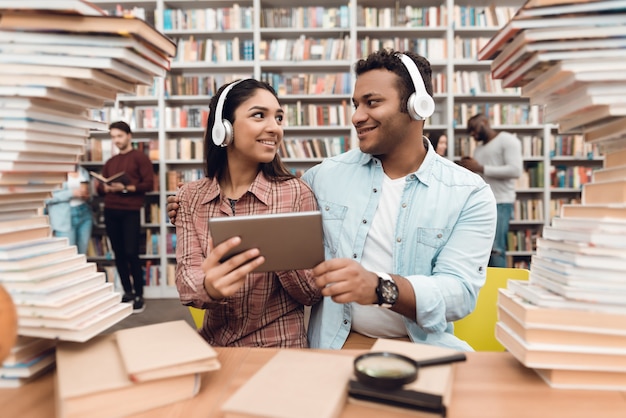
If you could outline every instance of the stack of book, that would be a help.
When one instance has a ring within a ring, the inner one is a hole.
[[[45,201],[67,178],[67,173],[74,171],[91,129],[106,130],[106,124],[89,119],[88,110],[101,107],[121,92],[133,92],[137,84],[152,84],[154,76],[165,76],[176,47],[171,40],[140,19],[106,16],[102,10],[87,1],[80,0],[40,1],[25,0],[20,2],[0,1],[0,284],[6,288],[16,305],[18,316],[18,335],[30,337],[85,342],[132,313],[132,305],[122,303],[103,273],[97,272],[95,264],[87,262],[66,239],[52,237],[47,216],[42,215]],[[3,376],[22,360],[3,365]]]
[[[537,242],[537,253],[531,258],[529,282],[510,280],[506,289],[500,289],[498,304],[499,320],[496,326],[496,336],[503,345],[526,366],[533,368],[551,387],[626,391],[626,239],[626,94],[626,24],[626,0],[529,0],[509,23],[479,53],[480,59],[491,59],[493,78],[501,78],[506,87],[522,87],[522,94],[534,104],[543,105],[547,121],[557,123],[560,132],[583,133],[586,142],[596,144],[605,155],[604,166],[593,174],[593,181],[582,186],[582,203],[562,205],[560,216],[554,218]]]
[[[32,380],[54,367],[55,361],[55,350],[56,340],[31,337],[18,336],[17,342],[12,348],[8,356],[0,365],[0,388],[14,388],[19,387]]]
[[[219,369],[221,365],[217,357],[217,353],[186,321],[181,320],[119,330],[112,334],[97,336],[86,343],[62,342],[58,343],[55,388],[57,418],[85,417],[102,418],[127,416],[193,397],[200,389],[201,374]]]

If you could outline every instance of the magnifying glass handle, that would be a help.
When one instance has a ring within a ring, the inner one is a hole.
[[[467,356],[463,353],[459,353],[453,355],[423,360],[417,361],[419,367],[424,367],[433,366],[452,363],[455,362],[465,361]]]

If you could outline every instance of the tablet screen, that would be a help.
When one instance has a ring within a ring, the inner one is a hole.
[[[215,246],[224,241],[234,236],[242,237],[242,243],[227,254],[222,261],[248,249],[257,248],[265,258],[265,262],[255,270],[261,272],[306,269],[310,269],[324,260],[322,217],[319,211],[221,217],[209,218],[209,228]]]

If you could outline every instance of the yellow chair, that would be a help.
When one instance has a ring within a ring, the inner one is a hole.
[[[460,320],[454,323],[454,334],[461,339],[466,341],[477,351],[505,351],[505,348],[495,339],[495,325],[497,321],[497,296],[499,288],[506,288],[508,279],[524,280],[528,280],[529,275],[529,271],[525,269],[487,267],[486,283],[479,294],[475,310],[471,314]]]
[[[205,310],[189,306],[189,308],[188,306],[190,312],[196,328],[200,329],[202,327],[203,323],[204,314]]]

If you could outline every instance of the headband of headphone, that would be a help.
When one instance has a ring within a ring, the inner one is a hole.
[[[435,104],[433,98],[428,94],[420,72],[416,64],[411,58],[404,54],[398,53],[396,55],[401,61],[409,73],[415,89],[415,93],[411,94],[407,102],[408,114],[415,120],[425,120],[433,114],[435,109]]]
[[[228,94],[232,88],[245,80],[239,80],[232,83],[225,88],[220,95],[216,106],[214,124],[212,130],[212,138],[215,145],[224,147],[230,144],[233,139],[233,131],[232,124],[226,119],[224,119],[222,114],[224,105]]]

